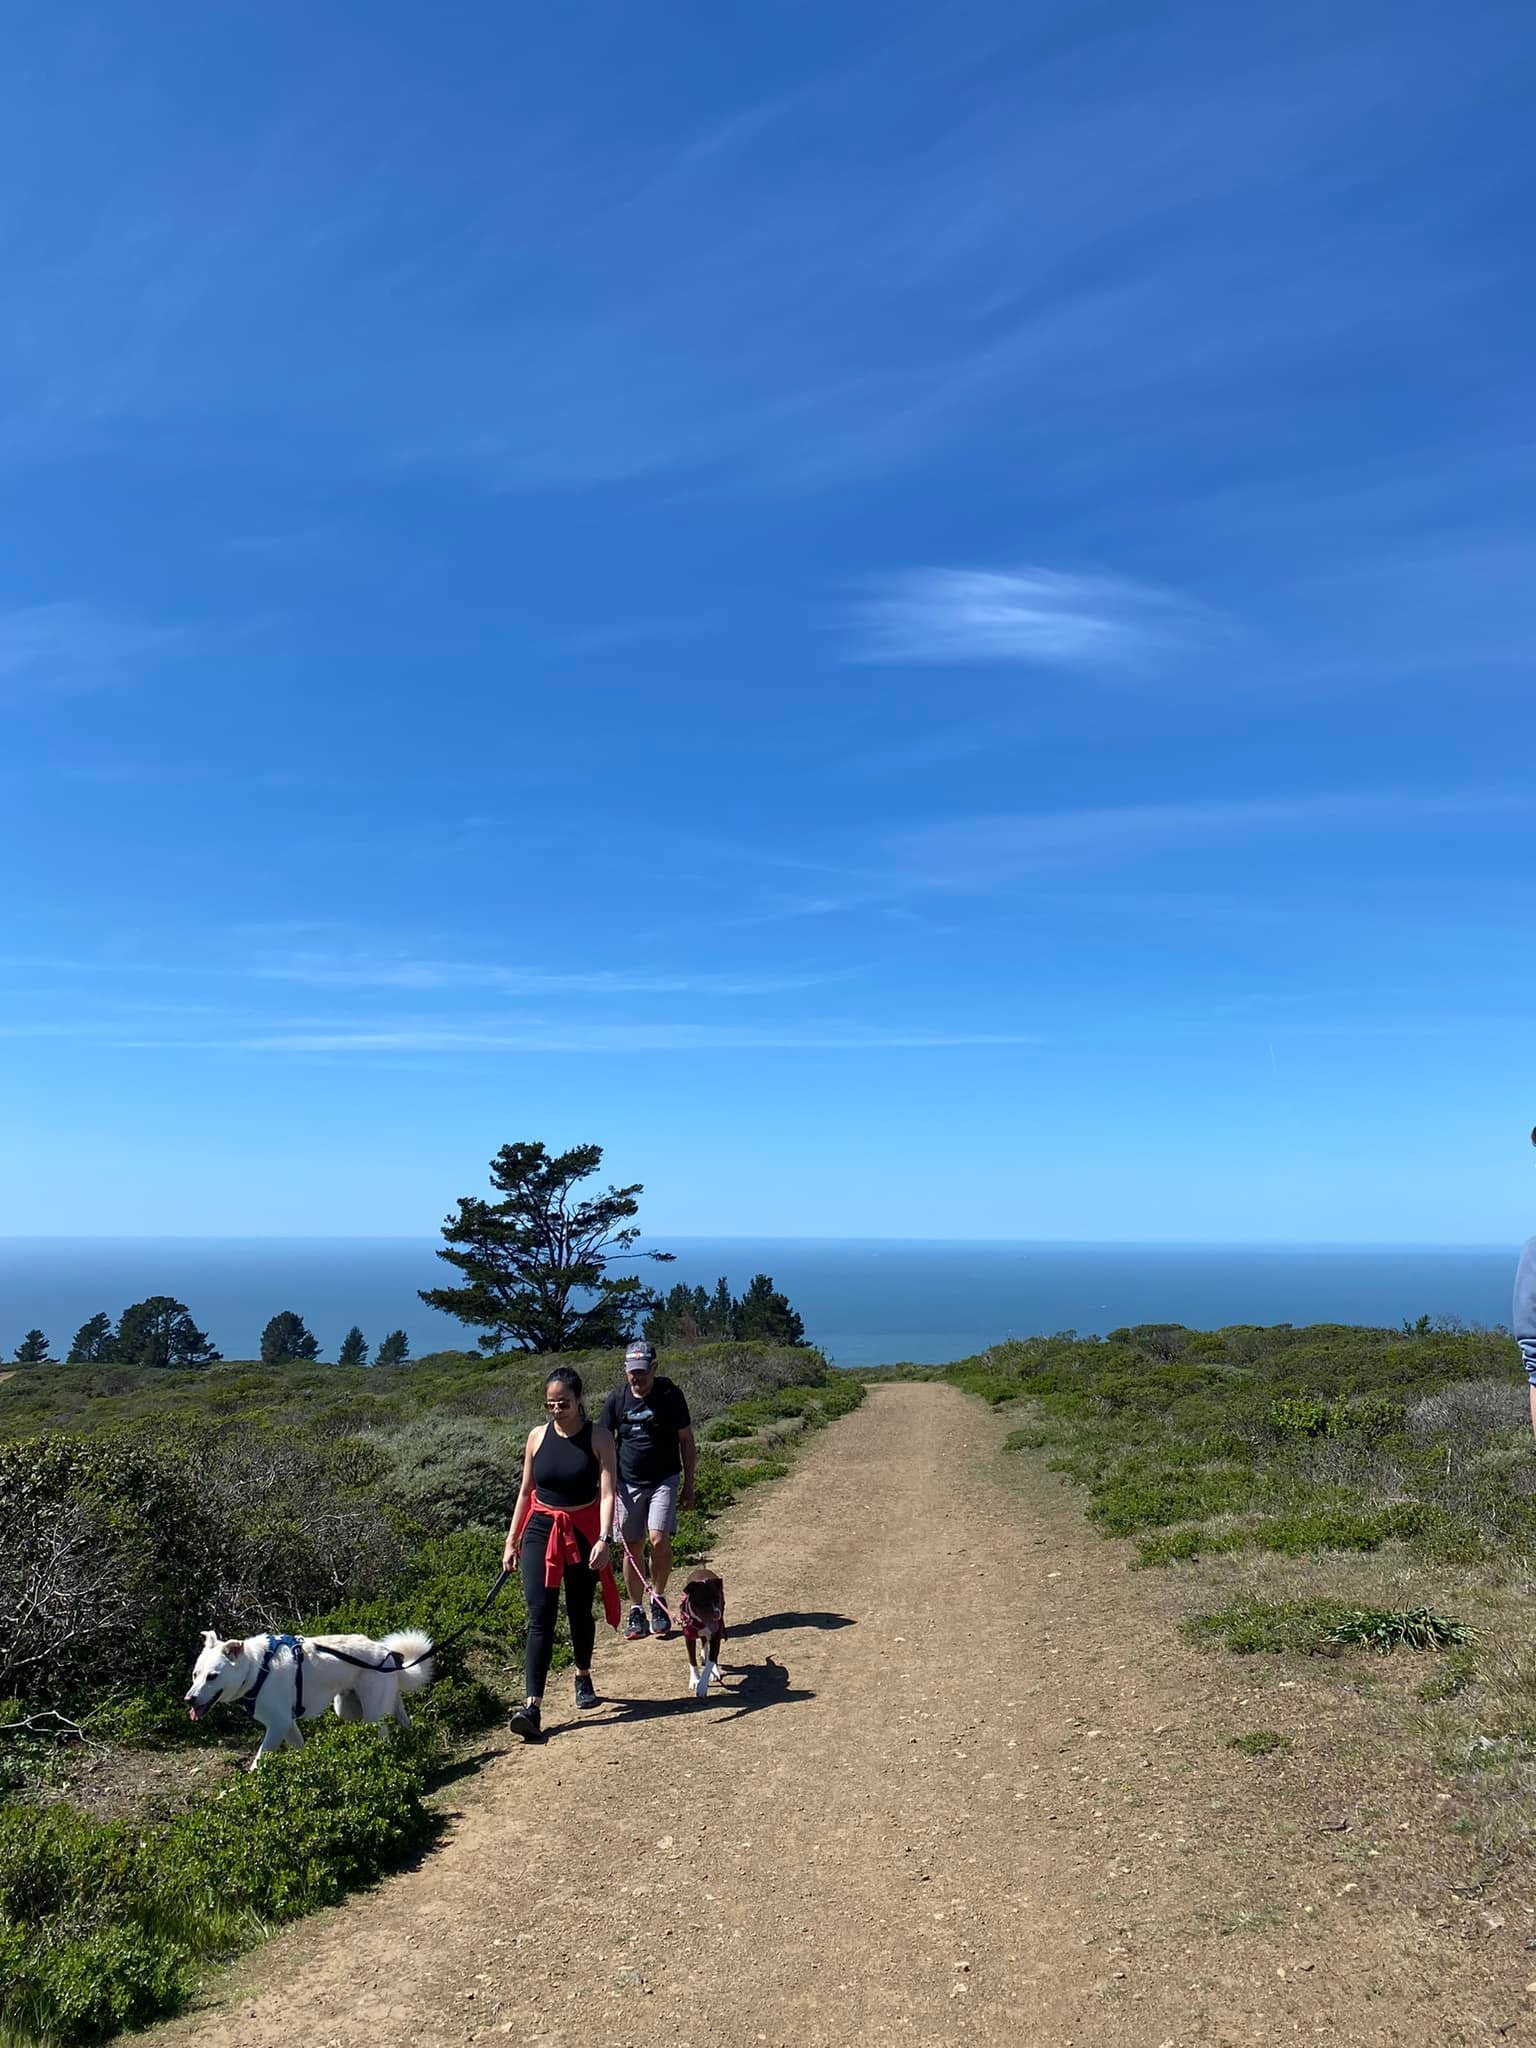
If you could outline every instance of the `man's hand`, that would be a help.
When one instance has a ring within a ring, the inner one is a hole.
[[[683,1511],[693,1510],[695,1503],[695,1491],[692,1483],[684,1483],[679,1499],[679,1508]]]

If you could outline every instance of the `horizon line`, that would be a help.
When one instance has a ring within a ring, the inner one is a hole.
[[[662,1239],[686,1245],[901,1245],[1029,1247],[1100,1249],[1362,1252],[1481,1251],[1502,1253],[1519,1248],[1525,1237],[1497,1240],[1417,1239],[1413,1240],[1021,1237],[821,1235],[766,1232],[704,1234],[662,1231],[641,1241],[659,1247]],[[0,1232],[0,1247],[48,1244],[279,1244],[292,1245],[369,1244],[432,1245],[441,1234],[396,1233],[128,1233]]]

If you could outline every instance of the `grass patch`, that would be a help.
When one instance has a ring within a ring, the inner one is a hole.
[[[1216,1611],[1191,1617],[1182,1626],[1187,1639],[1201,1647],[1222,1647],[1238,1655],[1272,1654],[1314,1651],[1324,1640],[1329,1630],[1347,1618],[1351,1610],[1341,1601],[1324,1598],[1272,1602],[1248,1596]]]
[[[1314,1652],[1325,1648],[1366,1647],[1386,1654],[1399,1648],[1424,1651],[1464,1646],[1473,1640],[1473,1632],[1463,1624],[1427,1609],[1402,1610],[1361,1608],[1334,1598],[1323,1597],[1273,1602],[1249,1596],[1213,1612],[1192,1617],[1183,1625],[1187,1639],[1202,1647],[1219,1645],[1239,1655]]]
[[[1256,1758],[1290,1750],[1293,1746],[1292,1739],[1281,1732],[1264,1729],[1229,1737],[1226,1747],[1239,1754]]]

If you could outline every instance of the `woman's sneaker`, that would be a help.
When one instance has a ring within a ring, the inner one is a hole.
[[[586,1676],[578,1675],[575,1680],[574,1692],[576,1708],[584,1710],[599,1706],[599,1699],[590,1675]]]
[[[627,1625],[624,1634],[626,1641],[634,1641],[647,1637],[651,1631],[643,1609],[639,1604],[631,1607]]]
[[[542,1739],[541,1712],[538,1704],[528,1703],[514,1711],[510,1717],[509,1726],[512,1732],[518,1735],[526,1742],[534,1742]]]

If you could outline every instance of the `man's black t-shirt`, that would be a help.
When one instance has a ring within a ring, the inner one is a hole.
[[[646,1397],[637,1396],[627,1383],[608,1395],[599,1420],[616,1437],[619,1477],[640,1485],[653,1485],[679,1474],[682,1468],[678,1434],[692,1425],[689,1408],[682,1390],[668,1378],[656,1377]]]

